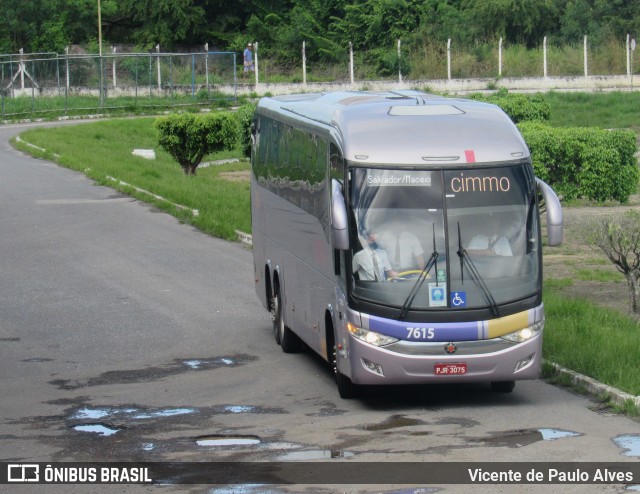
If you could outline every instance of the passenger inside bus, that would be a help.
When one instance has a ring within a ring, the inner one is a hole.
[[[485,232],[475,235],[471,240],[467,248],[470,254],[482,256],[513,256],[511,244],[505,233],[505,229],[501,225],[500,219],[494,215],[488,215],[484,224],[486,225]]]

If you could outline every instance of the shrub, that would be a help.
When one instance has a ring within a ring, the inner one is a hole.
[[[256,108],[256,104],[248,103],[239,108],[236,114],[238,120],[239,126],[238,130],[239,134],[238,141],[242,149],[243,155],[250,158],[252,142],[251,137],[251,126]]]
[[[468,98],[494,104],[498,106],[516,123],[528,121],[548,121],[551,114],[551,107],[541,94],[530,95],[510,93],[504,88],[495,93],[487,95],[478,93],[471,94]]]
[[[637,150],[636,133],[630,130],[607,130],[595,128],[555,128],[539,123],[523,122],[518,126],[531,152],[534,169],[537,176],[549,184],[566,199],[582,197],[598,201],[613,200],[625,203],[636,190],[639,177],[637,160],[634,155]]]

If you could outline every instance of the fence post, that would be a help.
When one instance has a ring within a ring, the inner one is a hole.
[[[21,92],[23,93],[25,88],[24,81],[25,64],[24,61],[23,56],[24,52],[22,47],[19,50],[20,58],[20,62],[19,67],[21,82]]]
[[[156,46],[156,52],[158,53],[157,60],[157,83],[159,94],[160,97],[162,83],[161,80],[161,65],[159,53],[160,53],[160,47],[158,43]]]
[[[543,74],[546,79],[548,74],[547,61],[547,36],[544,36],[543,41]]]
[[[112,70],[113,89],[114,87],[114,90],[117,86],[116,64],[116,53],[117,49],[114,45],[112,48],[113,59]]]
[[[584,76],[587,77],[588,75],[588,60],[587,43],[587,39],[588,41],[587,35],[584,35]]]
[[[209,95],[209,84],[208,63],[208,43],[205,43],[204,47],[205,51],[205,78],[207,91],[207,95]]]
[[[633,61],[634,55],[633,57],[636,47],[636,40],[637,39],[633,38],[630,43],[631,53],[630,69],[631,77],[630,75],[631,90],[633,90]]]
[[[307,85],[306,72],[306,41],[303,40],[302,45],[302,60],[303,80],[303,85]]]
[[[631,75],[630,60],[631,62],[630,49],[630,34],[627,34],[626,39],[626,65],[627,77],[630,77]]]
[[[503,39],[504,38],[500,37],[499,42],[499,59],[498,63],[499,63],[498,75],[501,79],[502,75],[502,55]]]
[[[258,43],[257,41],[252,44],[254,44],[255,58],[255,84],[257,88],[259,81],[258,58]]]
[[[65,58],[66,74],[66,78],[65,95],[67,95],[69,91],[70,87],[70,80],[69,59],[69,47],[65,47]]]
[[[353,53],[353,49],[352,42],[349,42],[349,54],[350,78],[350,82],[353,86],[354,82],[354,68]]]
[[[196,76],[196,70],[195,53],[192,53],[192,98],[195,98]]]
[[[398,76],[398,81],[400,85],[402,83],[402,79],[401,58],[401,41],[399,38],[397,42],[398,62],[398,71],[399,69]]]
[[[451,80],[451,38],[449,38],[447,44],[447,74],[448,80]]]

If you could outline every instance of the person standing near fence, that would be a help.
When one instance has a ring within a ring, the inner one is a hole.
[[[254,72],[255,70],[253,56],[252,48],[253,48],[251,43],[248,43],[243,55],[244,65],[244,76],[248,75],[250,72]]]

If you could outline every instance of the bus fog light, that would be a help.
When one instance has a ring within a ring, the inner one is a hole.
[[[518,372],[526,367],[532,362],[534,355],[530,355],[526,358],[518,362],[515,367],[514,372]]]
[[[513,342],[517,343],[521,343],[529,340],[538,335],[542,330],[544,326],[544,319],[530,326],[514,332],[501,336],[502,339]]]
[[[380,347],[394,343],[398,341],[398,339],[393,337],[388,336],[361,328],[351,323],[347,323],[347,328],[352,335],[356,338],[369,344]]]
[[[362,362],[364,367],[371,372],[384,377],[384,375],[383,370],[381,365],[370,361],[364,358],[362,358]]]

